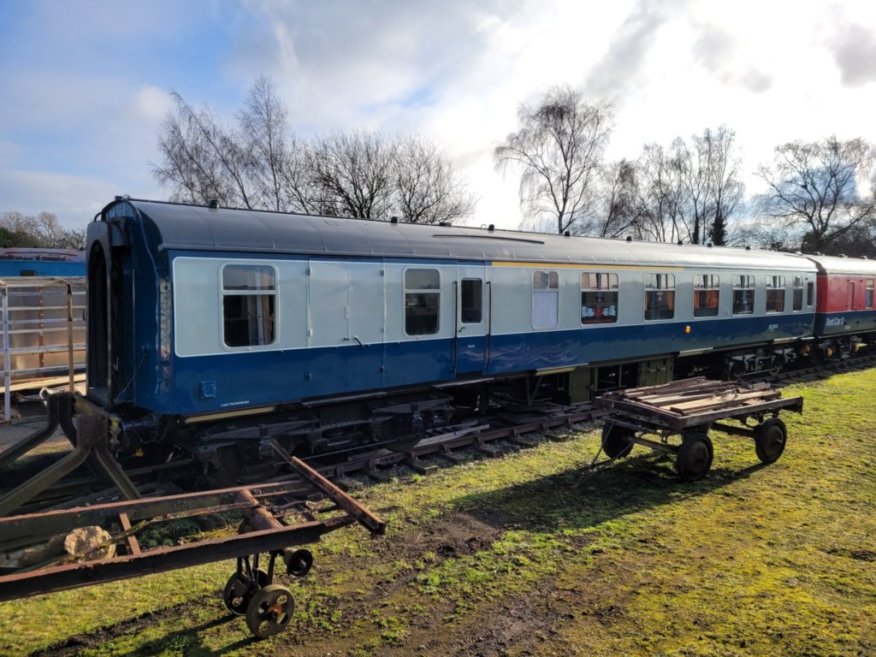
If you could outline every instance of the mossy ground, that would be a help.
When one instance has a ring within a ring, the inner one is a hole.
[[[306,580],[290,582],[297,604],[294,621],[286,633],[264,642],[253,642],[241,620],[226,614],[218,595],[234,564],[228,562],[0,605],[0,654],[167,655],[472,655],[863,656],[876,652],[876,371],[843,375],[785,392],[806,396],[805,415],[786,414],[790,438],[786,453],[772,466],[760,466],[748,440],[716,435],[714,468],[705,480],[688,485],[677,482],[669,459],[637,448],[630,457],[588,477],[581,474],[599,445],[596,433],[439,471],[431,476],[367,487],[359,497],[391,522],[386,537],[374,540],[358,527],[331,534],[314,548],[318,562]]]

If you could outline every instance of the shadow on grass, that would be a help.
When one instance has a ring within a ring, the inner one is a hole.
[[[227,614],[196,626],[167,633],[160,638],[140,645],[127,652],[113,652],[113,654],[122,657],[144,657],[167,653],[183,655],[187,657],[203,657],[218,656],[244,647],[256,642],[255,637],[251,636],[241,639],[217,649],[212,649],[203,645],[203,632],[230,622],[244,623],[243,618],[231,614]]]
[[[677,478],[671,457],[649,453],[626,458],[595,469],[577,468],[505,488],[458,498],[454,503],[457,508],[499,529],[519,529],[537,531],[588,528],[644,510],[714,492],[729,484],[748,477],[765,466],[759,462],[743,469],[715,467],[700,481],[686,484]]]
[[[194,626],[168,633],[157,639],[141,644],[126,652],[112,649],[110,654],[127,657],[143,657],[166,653],[197,657],[218,656],[244,647],[256,641],[250,636],[214,650],[203,645],[203,632],[224,625],[229,622],[243,622],[242,619],[232,614],[227,614]],[[153,624],[150,619],[138,619],[137,623],[126,622],[114,627],[105,628],[92,633],[73,637],[65,642],[45,649],[30,653],[30,657],[61,656],[80,654],[83,649],[94,647],[109,648],[108,644],[121,637],[128,637],[127,640],[140,629]]]

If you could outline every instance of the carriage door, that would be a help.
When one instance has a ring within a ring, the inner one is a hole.
[[[457,271],[457,280],[455,284],[456,328],[455,369],[457,374],[478,373],[484,370],[487,354],[489,336],[488,297],[489,291],[483,266],[458,266]]]

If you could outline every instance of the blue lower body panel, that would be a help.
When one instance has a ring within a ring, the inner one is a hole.
[[[157,412],[183,415],[205,413],[286,402],[451,381],[461,374],[507,375],[545,369],[620,360],[631,360],[711,348],[724,349],[812,335],[813,314],[799,314],[691,322],[661,322],[638,326],[605,326],[568,330],[481,337],[469,351],[465,339],[424,340],[287,351],[266,351],[174,359],[166,392],[146,393],[137,389],[137,405]],[[462,366],[456,369],[454,359]]]

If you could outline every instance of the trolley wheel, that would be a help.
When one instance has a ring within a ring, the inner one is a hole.
[[[271,584],[257,591],[249,602],[246,612],[246,623],[251,632],[259,639],[267,638],[280,632],[290,623],[294,607],[294,602],[291,592],[286,588],[280,585]]]
[[[769,464],[775,462],[782,454],[786,445],[787,433],[786,427],[782,420],[778,418],[772,418],[757,426],[754,431],[754,436],[756,453],[760,461],[765,464]]]
[[[242,572],[237,572],[233,573],[227,582],[223,592],[223,601],[226,607],[233,613],[237,615],[245,615],[250,601],[258,588],[262,588],[268,585],[268,574],[263,570],[259,569],[257,572],[258,586],[254,586],[247,575]]]
[[[683,437],[683,441],[678,450],[675,465],[677,473],[683,481],[690,482],[701,479],[709,472],[713,459],[713,447],[706,431],[687,432]]]
[[[307,575],[311,569],[314,561],[313,555],[309,550],[303,549],[299,549],[294,552],[287,558],[286,563],[288,574],[299,578]]]
[[[634,432],[630,429],[610,423],[606,423],[603,427],[602,436],[602,448],[606,455],[612,459],[626,457],[631,451],[634,444],[633,440]]]

